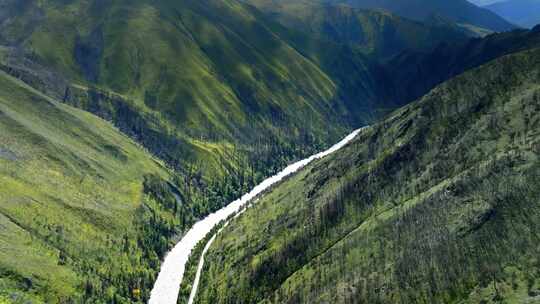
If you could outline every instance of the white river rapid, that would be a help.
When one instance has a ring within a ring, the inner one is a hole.
[[[313,161],[324,157],[335,152],[349,143],[363,129],[358,129],[351,133],[338,143],[327,150],[319,153],[290,165],[277,174],[266,179],[250,191],[239,199],[234,201],[225,207],[209,215],[195,224],[183,237],[166,256],[152,290],[149,304],[176,304],[187,261],[193,248],[219,223],[240,210],[245,206],[254,198],[269,188]],[[196,276],[190,296],[190,304],[195,297],[204,261],[204,255],[208,249],[217,234],[212,237],[205,247],[199,262]]]

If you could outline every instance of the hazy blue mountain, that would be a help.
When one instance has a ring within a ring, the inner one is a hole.
[[[540,23],[540,0],[507,0],[509,1],[498,2],[485,7],[490,10],[503,17],[509,21],[520,26],[531,28]]]
[[[504,1],[505,0],[470,0],[468,1],[478,6],[484,6]]]

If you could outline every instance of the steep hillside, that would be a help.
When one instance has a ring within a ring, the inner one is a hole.
[[[357,48],[349,46],[345,47],[328,42],[315,44],[302,44],[306,40],[290,38],[298,49],[307,50],[303,52],[332,76],[342,89],[340,94],[347,94],[347,99],[356,100],[357,110],[350,111],[359,115],[369,113],[369,109],[378,108],[380,114],[361,118],[366,121],[376,121],[380,116],[388,111],[407,104],[426,94],[437,85],[465,71],[479,66],[499,57],[524,50],[540,47],[540,26],[530,30],[516,30],[509,32],[491,34],[485,37],[462,40],[458,39],[440,43],[433,49],[416,50],[412,49],[403,50],[395,56],[384,60],[371,60],[361,53]],[[302,26],[290,24],[298,29]],[[342,55],[333,57],[338,53]]]
[[[157,0],[0,0],[0,228],[0,304],[6,300],[52,303],[114,303],[145,302],[164,254],[178,237],[200,217],[219,208],[292,159],[322,149],[352,126],[367,123],[409,101],[410,96],[401,92],[403,73],[411,71],[408,58],[422,57],[419,71],[428,71],[438,53],[432,48],[443,39],[462,40],[461,32],[442,23],[432,26],[406,20],[388,13],[368,12],[341,6],[306,6],[289,10],[298,16],[276,16],[236,0]],[[417,81],[425,91],[454,74],[455,66],[442,66],[436,77],[420,82],[427,74],[416,73],[406,81]],[[520,48],[503,46],[492,53],[482,46],[477,60],[465,61],[459,67],[466,69]],[[404,54],[383,67],[376,60],[407,50]],[[456,48],[449,53],[453,56],[464,49]]]
[[[414,52],[406,51],[390,60],[385,66],[388,90],[396,90],[388,94],[394,98],[394,103],[403,105],[422,96],[428,92],[435,86],[467,70],[477,67],[501,56],[528,49],[540,47],[540,26],[530,30],[516,30],[506,33],[492,34],[484,38],[472,39],[462,43],[443,43],[430,52]]]
[[[503,17],[513,23],[526,28],[531,28],[539,24],[540,24],[540,1],[536,0],[511,0],[507,1],[504,1],[492,4],[484,7]]]
[[[425,24],[408,20],[389,13],[357,9],[344,5],[335,5],[323,4],[312,1],[258,0],[247,0],[246,2],[253,5],[273,19],[277,20],[286,27],[301,31],[319,39],[331,41],[335,43],[351,45],[357,47],[367,56],[379,58],[385,58],[396,55],[405,50],[428,51],[442,42],[453,42],[464,40],[468,37],[464,30],[448,24]]]
[[[168,249],[171,238],[193,224],[195,218],[201,216],[211,198],[210,194],[186,187],[183,177],[172,173],[159,161],[108,123],[90,114],[62,104],[42,94],[18,80],[0,71],[0,303],[6,298],[15,303],[78,303],[87,301],[93,303],[104,301],[111,303],[144,302],[148,296],[161,260]]]
[[[329,143],[354,125],[365,124],[399,105],[386,84],[388,80],[377,63],[366,56],[374,54],[385,58],[406,49],[426,51],[441,41],[462,39],[461,32],[445,25],[427,26],[384,13],[362,12],[344,7],[307,5],[290,11],[306,10],[304,15],[296,14],[305,26],[299,29],[282,18],[277,21],[249,5],[234,0],[182,1],[115,0],[111,1],[3,0],[0,16],[0,44],[13,48],[18,56],[24,55],[25,59],[2,64],[4,70],[23,79],[44,84],[65,102],[89,111],[111,121],[120,129],[177,170],[200,172],[206,180],[252,172],[259,177],[280,167],[288,160],[311,152]],[[39,65],[62,76],[36,80],[35,70]],[[262,8],[265,2],[254,0],[254,4]]]
[[[451,1],[443,0],[325,0],[325,2],[332,3],[345,3],[355,7],[373,9],[382,9],[387,10],[401,16],[415,20],[423,21],[428,20],[436,16],[442,17],[467,28],[495,31],[507,31],[516,27],[497,15],[486,9],[480,8],[471,3],[466,0],[455,0]]]
[[[540,230],[540,178],[540,48],[501,58],[444,83],[418,101],[395,112],[387,119],[363,131],[355,141],[336,154],[314,164],[262,197],[256,205],[231,222],[216,239],[208,252],[198,303],[436,303],[524,303],[537,301],[540,290],[539,240]]]
[[[192,167],[174,172],[159,159],[107,122],[91,114],[74,108],[44,94],[40,91],[55,93],[57,86],[66,85],[57,75],[32,62],[13,56],[11,48],[0,48],[0,61],[9,63],[1,67],[24,81],[0,71],[0,246],[0,303],[98,303],[102,302],[131,303],[146,302],[163,258],[176,239],[199,218],[237,197],[255,182],[256,175],[249,175],[240,168],[232,168],[232,174],[220,181],[204,182],[199,171]],[[121,114],[135,120],[141,117],[128,109]],[[273,157],[286,159],[289,155],[276,153]],[[31,88],[27,83],[35,85],[41,91]]]
[[[231,168],[247,165],[233,159],[258,156],[261,163],[276,158],[262,146],[277,146],[277,150],[297,149],[325,143],[346,129],[348,124],[345,102],[338,94],[339,89],[329,76],[285,41],[249,7],[234,1],[144,1],[126,0],[104,1],[12,1],[3,1],[4,11],[0,29],[0,41],[5,45],[26,51],[29,58],[63,75],[71,85],[65,93],[66,101],[114,121],[121,130],[135,138],[156,154],[178,169],[195,164],[206,175],[210,171],[221,176],[231,173]],[[128,111],[137,116],[131,121],[124,120]],[[302,151],[285,151],[290,155]]]
[[[255,0],[247,2],[264,11],[234,0],[220,1],[153,1],[117,0],[111,1],[3,0],[0,16],[0,44],[14,48],[16,54],[25,56],[26,60],[16,60],[5,70],[27,80],[39,65],[46,70],[55,70],[62,80],[46,77],[47,89],[67,103],[85,109],[113,122],[117,127],[178,170],[194,167],[208,179],[210,171],[224,177],[238,168],[252,167],[257,172],[282,166],[288,158],[306,154],[328,143],[353,125],[361,125],[398,106],[388,94],[387,80],[371,56],[386,58],[405,50],[428,51],[440,42],[463,40],[463,31],[443,23],[426,25],[383,13],[362,11],[343,6],[318,5],[309,2],[279,3]],[[275,157],[276,153],[286,155],[284,159]],[[278,19],[273,16],[278,9],[281,15]]]

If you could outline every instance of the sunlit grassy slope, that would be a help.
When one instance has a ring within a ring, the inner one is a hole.
[[[540,49],[535,49],[500,58],[442,84],[418,101],[395,112],[385,120],[363,131],[353,143],[331,156],[312,165],[267,194],[253,207],[231,222],[218,237],[208,253],[197,303],[444,303],[531,303],[537,301],[540,290],[539,238],[540,232],[540,159]]]
[[[144,204],[152,205],[147,196],[143,194],[143,175],[152,174],[168,179],[170,174],[159,162],[108,123],[90,114],[61,104],[46,97],[19,81],[0,72],[0,282],[0,299],[33,299],[39,302],[55,303],[69,298],[76,299],[84,290],[81,272],[90,265],[96,273],[107,274],[122,269],[127,277],[139,265],[140,251],[134,249],[128,257],[121,249],[123,242],[137,238],[138,234],[135,224],[136,212]],[[112,257],[116,263],[104,266],[106,257]]]
[[[195,164],[208,177],[230,175],[232,167],[243,166],[230,155],[248,159],[248,163],[263,167],[273,158],[262,146],[274,146],[284,150],[296,147],[295,155],[305,154],[309,147],[326,145],[350,128],[368,122],[397,107],[391,98],[381,98],[389,91],[378,67],[370,57],[388,57],[405,49],[428,50],[442,40],[458,40],[463,38],[460,32],[444,27],[430,26],[406,20],[386,13],[362,12],[348,8],[308,5],[286,7],[287,14],[298,15],[302,26],[269,16],[263,2],[253,2],[262,12],[242,1],[192,0],[168,1],[131,0],[23,1],[5,0],[3,6],[0,44],[17,47],[18,52],[46,67],[54,69],[72,84],[68,90],[56,89],[66,102],[92,112],[113,122],[123,132],[134,138],[155,154],[179,170]]]
[[[128,107],[139,115],[143,124],[151,126],[160,135],[140,142],[159,156],[160,149],[153,141],[171,139],[165,146],[169,163],[180,163],[182,167],[191,157],[195,162],[214,164],[207,171],[226,172],[217,155],[209,161],[204,152],[214,147],[230,154],[230,144],[247,144],[241,149],[250,149],[257,142],[281,141],[285,144],[299,144],[298,139],[302,133],[309,133],[318,139],[327,141],[337,134],[341,134],[350,122],[345,118],[347,111],[334,81],[315,64],[297,51],[277,34],[247,6],[232,0],[220,1],[136,1],[126,0],[104,1],[50,1],[10,2],[11,16],[0,30],[3,44],[20,45],[44,65],[53,67],[81,87],[94,88],[122,96],[124,105],[105,105],[97,99],[87,103],[85,109],[101,114],[105,111],[119,113],[122,106]],[[182,142],[181,148],[174,147],[176,142]]]

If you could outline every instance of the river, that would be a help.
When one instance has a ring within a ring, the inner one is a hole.
[[[160,272],[152,290],[149,304],[176,304],[187,261],[193,248],[219,223],[237,212],[254,198],[270,187],[302,168],[313,161],[324,157],[340,149],[350,142],[363,129],[358,129],[351,133],[342,140],[327,150],[316,154],[308,158],[301,160],[290,165],[280,172],[273,176],[266,179],[249,192],[218,211],[209,215],[195,224],[184,236],[166,256],[164,261],[161,266]],[[204,253],[199,264],[197,278],[200,278],[200,274],[204,260]],[[196,292],[196,287],[192,292],[192,299]],[[198,286],[198,281],[193,285]],[[208,249],[209,245],[208,243],[205,249]]]

